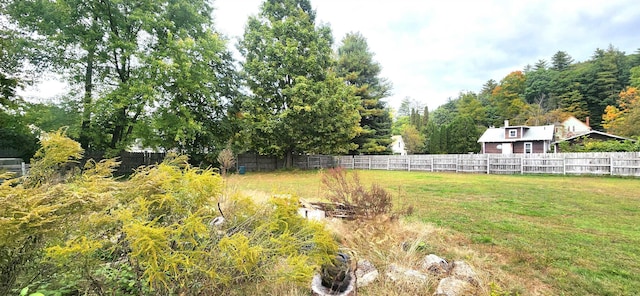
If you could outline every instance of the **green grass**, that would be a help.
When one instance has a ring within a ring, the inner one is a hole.
[[[414,212],[407,220],[430,223],[462,235],[467,239],[460,242],[489,258],[495,258],[495,266],[505,272],[541,283],[555,295],[632,295],[640,290],[640,179],[567,176],[512,176],[383,171],[358,171],[364,184],[377,183],[393,193],[397,208],[413,206]],[[309,200],[322,200],[321,171],[295,171],[294,172],[252,173],[230,176],[228,185],[235,189],[294,194]],[[532,294],[530,285],[519,283],[508,283],[513,291],[525,287],[523,294]]]

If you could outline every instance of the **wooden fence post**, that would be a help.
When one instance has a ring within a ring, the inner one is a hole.
[[[610,166],[610,175],[613,176],[614,174],[614,164],[613,155],[611,155],[609,156]]]
[[[411,157],[409,156],[407,156],[407,169],[410,173],[411,169]]]
[[[486,161],[486,173],[489,174],[490,174],[490,154],[487,154]]]

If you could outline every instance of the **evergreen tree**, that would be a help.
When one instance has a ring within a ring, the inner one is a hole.
[[[573,59],[571,58],[569,54],[563,51],[558,51],[553,55],[552,60],[552,64],[551,69],[558,71],[562,71],[567,70],[569,66],[573,63]]]
[[[339,76],[343,77],[348,84],[355,87],[356,95],[362,102],[359,110],[361,118],[360,123],[361,133],[354,139],[354,143],[358,145],[356,149],[349,152],[353,154],[391,154],[390,146],[391,142],[391,129],[392,119],[382,99],[388,96],[392,85],[384,79],[379,77],[381,69],[380,65],[373,60],[373,53],[369,50],[366,38],[359,33],[348,33],[343,39],[341,45],[338,49],[338,62],[335,70]]]
[[[426,128],[427,125],[429,121],[429,113],[428,106],[425,106],[423,112],[421,122],[421,126],[423,129]]]
[[[458,116],[450,125],[447,130],[449,134],[449,140],[447,144],[447,153],[464,154],[471,152],[480,152],[480,146],[477,142],[479,136],[477,128],[472,118],[468,116]]]
[[[629,79],[629,71],[626,65],[624,65],[625,55],[621,52],[612,46],[609,46],[607,50],[597,49],[594,54],[586,75],[582,76],[582,85],[585,86],[581,92],[586,100],[591,118],[601,118],[606,106],[611,105],[615,105],[619,93],[623,90]],[[595,128],[600,128],[600,122],[594,120],[593,124]]]

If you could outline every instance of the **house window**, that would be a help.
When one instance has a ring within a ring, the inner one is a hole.
[[[524,153],[527,154],[531,154],[533,151],[532,147],[532,143],[531,142],[527,142],[525,143],[524,144]]]
[[[516,137],[517,135],[517,130],[509,130],[509,137],[512,138]]]

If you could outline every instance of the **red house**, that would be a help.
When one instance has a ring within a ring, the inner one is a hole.
[[[477,142],[481,144],[481,153],[492,154],[508,154],[546,153],[552,149],[552,143],[554,140],[554,125],[538,126],[509,126],[508,120],[505,120],[505,126],[498,128],[491,128],[487,129]]]

